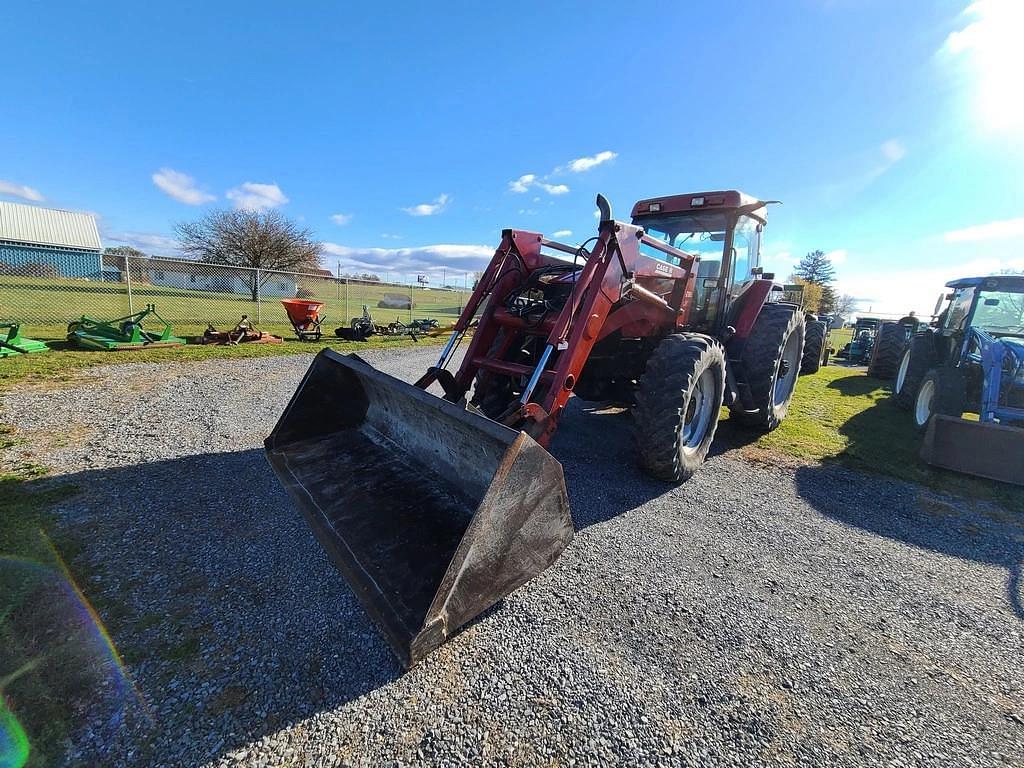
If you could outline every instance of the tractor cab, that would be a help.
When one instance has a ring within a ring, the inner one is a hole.
[[[633,205],[632,224],[643,227],[647,234],[677,249],[697,257],[693,303],[688,322],[698,328],[717,329],[723,325],[730,306],[744,291],[750,282],[762,276],[760,266],[762,233],[766,223],[767,203],[737,191],[719,191],[687,194],[642,200]],[[641,245],[641,252],[656,259],[667,260],[665,254],[648,245]]]
[[[968,328],[978,328],[995,337],[1011,337],[1024,338],[1024,276],[1013,275],[967,278],[951,281],[945,285],[951,291],[940,296],[935,308],[936,324],[941,334],[947,337],[961,337]]]

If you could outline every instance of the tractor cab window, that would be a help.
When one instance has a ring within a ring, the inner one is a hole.
[[[760,225],[756,220],[748,216],[742,216],[737,223],[734,233],[733,246],[732,274],[730,284],[734,286],[740,285],[751,278],[751,270],[759,266],[760,248]]]
[[[728,222],[728,214],[723,211],[692,211],[662,216],[646,216],[635,218],[634,223],[644,228],[648,235],[662,240],[673,247],[698,257],[694,298],[697,322],[704,318],[709,305],[713,306],[717,300],[718,282],[721,275]],[[641,243],[640,249],[646,256],[666,261],[667,255]]]
[[[945,311],[946,315],[943,325],[943,329],[948,332],[953,332],[960,329],[970,309],[974,296],[975,289],[973,287],[959,288],[955,293],[951,303]]]
[[[981,290],[979,298],[971,324],[997,336],[1004,335],[1019,336],[1024,335],[1024,293],[1017,292]]]

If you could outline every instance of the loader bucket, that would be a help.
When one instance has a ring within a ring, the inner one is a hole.
[[[354,355],[343,356],[327,348],[318,354],[265,445],[268,459],[322,545],[404,665],[410,667],[453,635],[462,625],[550,566],[574,536],[561,465],[532,438],[381,372]]]
[[[921,451],[921,458],[929,464],[959,472],[1024,486],[1024,429],[995,423],[986,423],[937,414],[930,418]]]

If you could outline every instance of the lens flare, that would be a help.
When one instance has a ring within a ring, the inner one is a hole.
[[[30,750],[52,752],[57,744],[36,744],[33,733],[53,722],[66,722],[70,732],[63,735],[73,738],[75,730],[87,722],[116,722],[123,718],[129,694],[142,703],[106,627],[77,584],[49,539],[42,535],[53,556],[46,564],[9,555],[0,555],[0,667],[0,694],[3,698],[0,713],[0,768],[24,765]]]
[[[28,737],[19,721],[7,707],[2,697],[0,697],[0,768],[22,768],[27,762],[30,750]]]

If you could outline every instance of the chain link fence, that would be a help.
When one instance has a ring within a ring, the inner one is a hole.
[[[299,298],[320,302],[324,336],[333,336],[336,326],[350,327],[352,319],[363,315],[364,306],[375,324],[386,325],[425,319],[436,320],[440,328],[454,323],[471,292],[470,275],[460,276],[461,286],[430,287],[413,283],[375,281],[337,277],[326,270],[301,273],[224,266],[195,261],[103,255],[83,269],[55,252],[54,258],[16,266],[0,263],[0,322],[20,322],[26,334],[43,339],[60,339],[65,335],[67,324],[84,316],[103,321],[125,317],[153,305],[160,317],[172,323],[177,336],[199,335],[211,324],[221,330],[232,327],[245,315],[261,329],[287,337],[294,337],[282,300]]]

